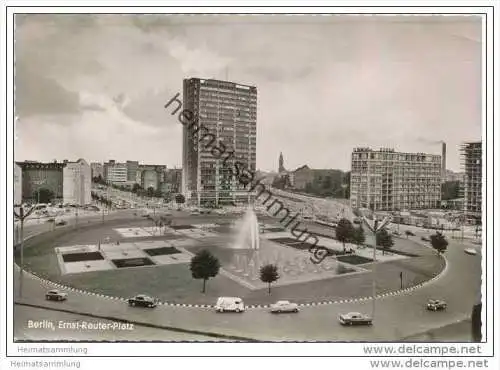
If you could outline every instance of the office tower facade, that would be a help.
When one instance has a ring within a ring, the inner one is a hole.
[[[37,203],[41,189],[49,190],[52,193],[55,200],[62,200],[63,196],[63,169],[68,161],[60,162],[55,161],[50,163],[44,163],[32,161],[26,161],[22,162],[15,162],[22,170],[22,194],[23,202],[28,202]]]
[[[135,182],[136,180],[136,173],[139,167],[139,162],[137,161],[126,161],[127,171],[127,181],[130,182]]]
[[[66,204],[73,204],[83,206],[91,203],[91,167],[84,159],[80,159],[75,162],[67,162],[63,170],[63,202]]]
[[[256,87],[231,82],[207,79],[192,78],[184,80],[183,93],[183,109],[192,112],[194,117],[193,122],[201,128],[198,132],[194,132],[188,125],[184,125],[183,134],[183,161],[182,190],[188,202],[200,206],[213,206],[227,204],[240,204],[252,202],[254,197],[235,175],[235,163],[239,162],[239,167],[245,169],[254,174],[256,169],[256,134],[257,112],[257,91]],[[217,145],[224,148],[224,153],[219,157],[213,154],[212,148],[207,145],[207,132],[215,136]]]
[[[482,213],[482,142],[469,142],[462,144],[461,149],[462,165],[464,169],[463,195],[464,197],[464,213],[466,218],[471,221],[474,220],[480,221]]]
[[[104,173],[106,182],[112,184],[118,184],[127,182],[128,175],[128,171],[126,163],[119,163],[114,160],[110,160],[104,164]]]
[[[381,210],[393,211],[400,210],[425,209],[440,208],[441,192],[442,165],[441,156],[432,154],[395,152],[394,149],[386,149],[374,150],[370,148],[355,148],[352,154],[351,167],[350,200],[351,206],[355,208],[368,208],[376,211]]]

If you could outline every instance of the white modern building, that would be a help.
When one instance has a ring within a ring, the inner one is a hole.
[[[22,204],[22,183],[23,185],[22,178],[22,168],[14,162],[14,200],[13,198],[14,205],[18,205]]]
[[[106,182],[111,183],[126,183],[128,178],[128,168],[126,163],[120,163],[113,161],[115,160],[111,160],[104,164],[104,173]]]
[[[67,162],[63,170],[63,203],[82,205],[91,204],[91,167],[84,159],[80,159],[75,162]]]

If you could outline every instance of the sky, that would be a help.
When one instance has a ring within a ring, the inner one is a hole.
[[[286,169],[294,169],[305,164],[313,168],[350,169],[350,155],[354,147],[390,147],[398,151],[440,153],[440,140],[447,142],[447,168],[460,171],[459,144],[464,141],[481,140],[481,18],[470,16],[456,17],[446,16],[398,16],[228,15],[59,15],[17,15],[15,37],[15,96],[16,126],[15,159],[47,161],[83,158],[90,162],[137,160],[146,163],[180,167],[182,163],[182,125],[163,106],[177,93],[182,93],[182,80],[191,77],[223,79],[255,86],[258,90],[257,137],[257,169],[277,170],[279,153],[283,152]]]

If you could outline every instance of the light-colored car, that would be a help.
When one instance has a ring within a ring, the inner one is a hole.
[[[59,291],[60,290],[51,290],[47,292],[45,296],[46,300],[64,301],[67,300],[67,293]]]
[[[369,315],[363,314],[356,312],[350,312],[350,313],[339,315],[339,322],[343,325],[372,325],[372,319]]]
[[[242,299],[237,297],[219,297],[217,301],[215,306],[216,312],[234,312],[238,313],[243,312],[245,311],[245,307],[244,303]]]
[[[289,312],[298,313],[299,311],[298,305],[296,303],[292,303],[286,300],[281,300],[283,301],[278,301],[270,306],[270,312],[273,313],[285,313]]]
[[[473,248],[468,248],[464,249],[464,251],[466,254],[473,255],[477,255],[477,250]]]
[[[447,304],[444,300],[434,299],[430,299],[427,304],[427,310],[436,311],[441,310],[445,310],[447,306]]]

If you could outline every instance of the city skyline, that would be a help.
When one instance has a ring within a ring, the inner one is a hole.
[[[479,17],[242,16],[26,16],[17,19],[16,38],[16,113],[18,117],[15,148],[16,160],[49,161],[83,157],[90,162],[135,160],[146,163],[162,163],[171,168],[182,164],[182,126],[162,106],[181,90],[183,79],[191,77],[214,78],[257,86],[259,90],[257,118],[257,169],[276,171],[279,153],[283,152],[285,168],[292,170],[306,164],[313,168],[336,168],[350,171],[350,155],[354,147],[390,147],[397,151],[441,154],[440,140],[446,141],[448,170],[461,171],[459,150],[461,142],[481,140],[481,25]],[[240,43],[230,42],[235,37]]]

